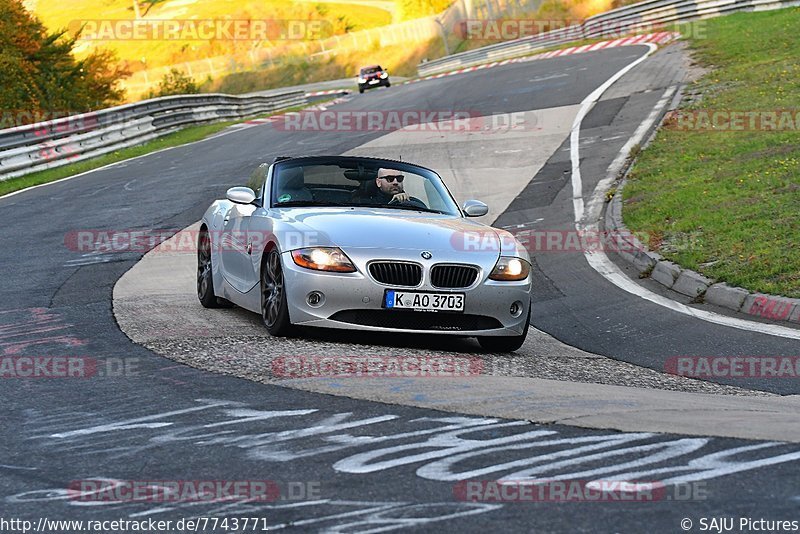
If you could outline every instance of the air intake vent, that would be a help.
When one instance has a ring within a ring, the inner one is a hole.
[[[411,263],[389,262],[376,262],[369,265],[369,271],[373,278],[380,283],[388,285],[397,286],[416,287],[421,281],[422,273],[422,269],[420,265]]]
[[[338,312],[331,316],[330,320],[353,324],[390,329],[399,329],[429,331],[475,331],[497,329],[504,327],[501,323],[493,317],[448,312],[433,313],[406,311],[395,311],[371,309],[347,310]]]
[[[479,270],[475,266],[453,265],[437,265],[432,268],[431,275],[431,283],[434,287],[441,288],[465,288],[471,286],[477,280]]]

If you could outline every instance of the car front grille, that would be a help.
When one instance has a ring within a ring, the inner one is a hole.
[[[412,263],[392,262],[375,262],[370,264],[369,271],[372,277],[380,283],[388,285],[397,286],[415,287],[420,284],[422,276],[422,269],[420,265]]]
[[[391,310],[346,310],[335,313],[328,319],[351,324],[389,329],[398,329],[432,331],[476,331],[502,328],[502,324],[496,319],[492,317],[468,314],[435,312],[422,312]]]
[[[435,265],[431,271],[431,285],[438,288],[465,288],[471,286],[477,279],[479,270],[476,267],[464,265]]]

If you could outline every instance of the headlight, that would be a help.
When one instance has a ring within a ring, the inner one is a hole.
[[[384,79],[388,77],[388,73],[385,72],[380,75],[380,78]]]
[[[490,279],[498,281],[518,281],[525,280],[529,275],[531,268],[530,263],[520,258],[512,257],[501,257],[489,277]]]
[[[356,269],[348,257],[338,248],[331,248],[316,247],[312,248],[299,249],[291,252],[295,264],[302,267],[315,270],[347,273],[356,272]]]
[[[358,81],[359,84],[362,84],[367,83],[367,80],[363,78],[359,78]]]

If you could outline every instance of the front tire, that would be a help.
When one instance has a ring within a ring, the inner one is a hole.
[[[520,336],[492,336],[478,337],[478,341],[481,346],[486,352],[501,353],[513,352],[519,349],[524,343],[528,333],[531,313],[529,305],[529,309],[523,332]]]
[[[266,260],[262,262],[261,275],[261,303],[262,319],[271,336],[282,337],[292,334],[292,326],[289,319],[288,305],[285,288],[285,284],[280,254],[276,247],[268,252]]]
[[[206,308],[229,308],[234,305],[227,300],[216,296],[213,283],[213,275],[211,251],[211,243],[207,229],[202,229],[198,237],[198,249],[197,292],[198,298],[202,306]]]

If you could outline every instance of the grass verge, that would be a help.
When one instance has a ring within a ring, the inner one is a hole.
[[[711,70],[688,90],[701,96],[684,105],[672,119],[668,119],[652,144],[638,158],[623,193],[623,218],[630,229],[650,235],[650,247],[672,261],[729,284],[761,292],[800,298],[800,117],[795,108],[800,100],[800,34],[800,9],[794,8],[767,12],[735,14],[706,21],[705,36],[688,38],[698,62]],[[724,122],[730,111],[755,112],[764,116],[788,111],[795,121],[778,123],[773,130],[766,121],[752,126],[748,118],[742,125]],[[722,117],[715,129],[703,117]]]
[[[119,150],[105,155],[58,167],[37,172],[0,182],[0,196],[33,186],[48,183],[102,167],[108,165],[168,148],[175,147],[204,139],[234,125],[253,118],[239,120],[220,122],[189,127],[143,144]],[[285,113],[300,110],[307,106],[296,106],[275,113]],[[315,100],[314,105],[333,99]],[[260,117],[267,117],[275,114],[267,114]]]

